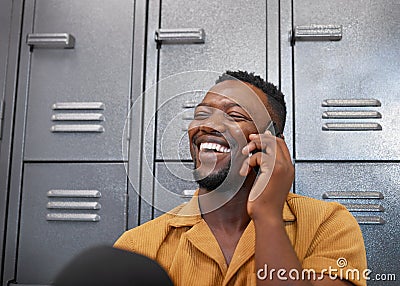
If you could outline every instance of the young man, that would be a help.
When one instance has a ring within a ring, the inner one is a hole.
[[[282,134],[285,122],[286,109],[282,94],[274,86],[251,73],[227,71],[220,77],[195,110],[194,118],[189,127],[190,150],[195,166],[194,176],[199,185],[198,190],[189,203],[179,206],[170,212],[124,233],[115,243],[115,247],[143,254],[159,262],[169,274],[175,285],[357,285],[366,285],[362,271],[367,267],[363,238],[357,222],[344,207],[336,203],[329,203],[289,193],[294,177],[294,167]]]

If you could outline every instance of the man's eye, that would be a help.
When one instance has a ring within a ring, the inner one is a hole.
[[[231,120],[238,121],[247,120],[249,119],[245,116],[239,113],[230,113],[226,115],[228,116],[227,117]]]
[[[205,112],[196,112],[194,115],[194,119],[200,120],[209,117],[209,113]]]

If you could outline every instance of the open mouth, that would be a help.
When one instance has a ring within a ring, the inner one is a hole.
[[[217,143],[209,142],[202,142],[204,143],[200,143],[199,149],[200,151],[209,152],[228,153],[232,152],[231,151],[231,149],[227,147]]]

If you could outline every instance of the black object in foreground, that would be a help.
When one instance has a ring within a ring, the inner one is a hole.
[[[122,286],[126,285],[133,286],[137,285],[150,286],[154,285],[161,286],[174,286],[165,270],[155,261],[145,256],[135,253],[125,251],[108,246],[97,246],[85,250],[72,259],[62,270],[56,277],[52,285],[57,286],[89,286],[93,285],[100,286]]]

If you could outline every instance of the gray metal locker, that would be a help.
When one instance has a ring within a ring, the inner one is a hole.
[[[326,201],[337,201],[345,205],[357,219],[362,230],[367,252],[368,268],[372,271],[371,278],[376,274],[398,274],[399,269],[400,243],[399,239],[400,231],[398,200],[399,202],[400,168],[399,163],[385,163],[381,162],[369,163],[305,163],[296,163],[296,179],[295,188],[298,193]],[[367,285],[389,285],[390,281],[370,281]]]
[[[349,1],[306,0],[302,1],[294,1],[293,9],[294,29],[291,36],[294,54],[295,130],[296,159],[301,160],[398,160],[400,156],[400,124],[398,124],[398,112],[400,108],[400,72],[398,67],[400,55],[400,35],[396,32],[400,26],[400,5],[397,0]]]
[[[400,125],[396,124],[400,105],[398,94],[400,80],[398,67],[400,37],[395,31],[400,25],[400,6],[398,1],[306,1],[293,1],[293,29],[289,36],[293,49],[294,117],[294,142],[296,175],[295,184],[296,193],[322,199],[338,201],[347,205],[359,221],[365,239],[369,268],[375,273],[391,273],[398,274],[398,245],[399,225],[397,220],[398,210],[398,167],[395,163],[399,158]],[[382,281],[369,281],[368,285],[387,285]]]
[[[127,179],[123,164],[101,163],[27,163],[24,169],[24,185],[22,193],[20,235],[18,247],[17,272],[16,280],[17,284],[49,284],[55,276],[70,259],[84,248],[100,244],[112,245],[126,228],[126,216],[127,200],[126,191]]]
[[[156,191],[154,195],[154,200],[153,207],[155,208],[154,215],[156,217],[171,210],[171,206],[176,206],[189,201],[198,187],[196,182],[193,181],[193,177],[191,175],[194,165],[193,163],[163,162],[158,162],[156,165],[156,169],[155,173],[156,177],[155,187]]]
[[[128,0],[118,1],[118,5],[108,1],[50,1],[27,1],[25,9],[27,25],[30,29],[24,40],[31,49],[31,58],[22,68],[29,69],[28,100],[25,154],[25,159],[37,161],[52,160],[76,161],[89,160],[95,161],[110,160],[122,160],[121,146],[124,125],[130,104],[130,83],[132,68],[133,26],[133,2]]]
[[[23,21],[14,34],[21,38],[18,81],[16,112],[12,159],[13,163],[10,179],[6,241],[2,284],[49,284],[53,277],[71,257],[86,247],[99,243],[112,244],[127,228],[129,219],[131,225],[137,225],[138,208],[135,195],[127,196],[133,191],[129,185],[122,147],[126,145],[127,137],[123,137],[123,130],[130,106],[133,74],[132,62],[133,52],[134,10],[135,2],[126,0],[115,3],[108,1],[58,1],[37,0],[33,1],[14,1],[20,10],[14,13],[23,16]],[[127,214],[128,199],[133,214]]]
[[[141,184],[142,196],[146,202],[153,201],[158,192],[162,192],[152,178],[156,173],[156,162],[171,161],[171,163],[182,161],[187,162],[192,161],[189,153],[187,135],[187,126],[190,121],[195,104],[214,83],[218,76],[227,69],[255,71],[265,78],[266,74],[267,44],[267,3],[263,1],[205,1],[195,2],[168,0],[166,1],[149,1],[149,8],[146,79],[146,90],[144,94],[145,105],[144,116],[144,141],[142,166],[144,179]],[[141,223],[153,218],[153,209],[144,207],[141,211]],[[177,205],[172,202],[164,207],[170,209]]]

